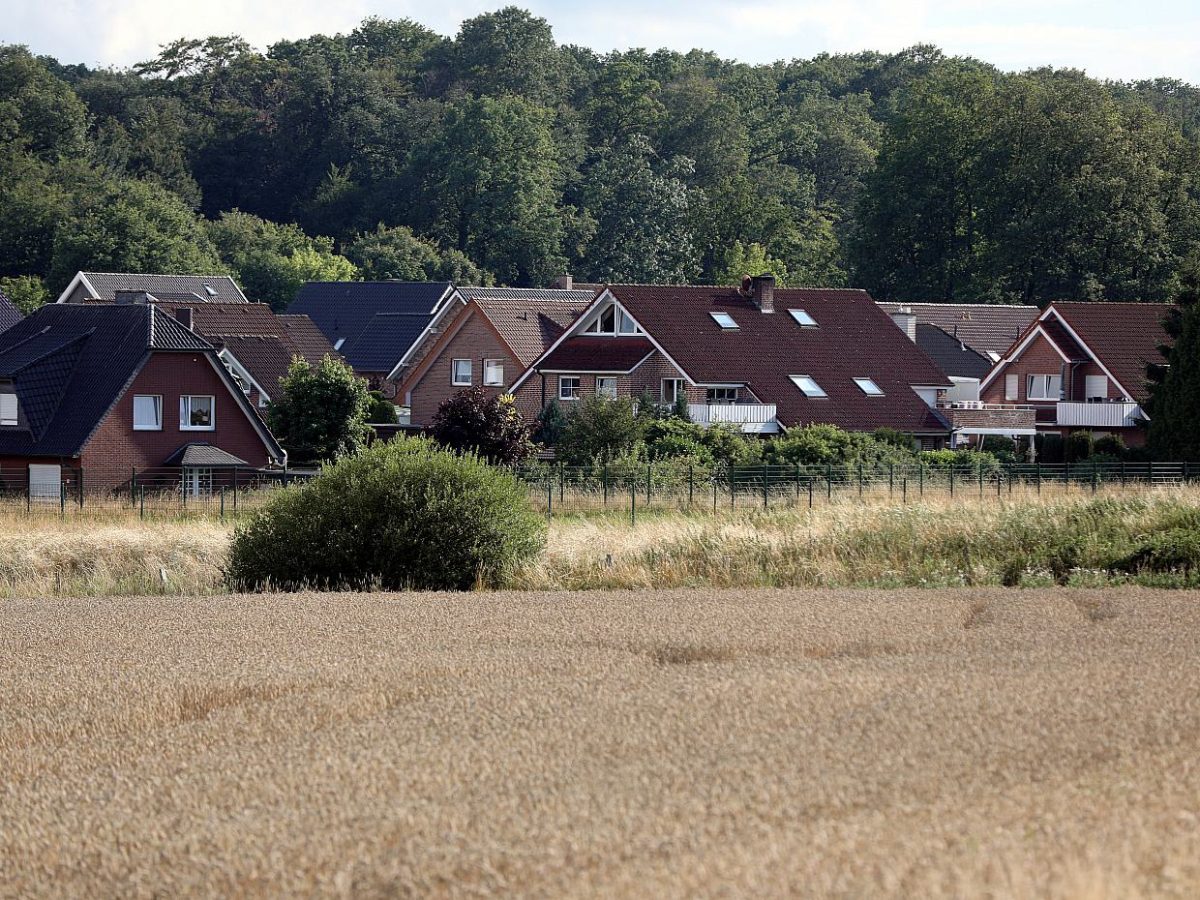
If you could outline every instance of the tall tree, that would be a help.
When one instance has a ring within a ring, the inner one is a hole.
[[[1170,342],[1161,348],[1163,363],[1149,367],[1150,396],[1146,409],[1149,419],[1148,442],[1155,455],[1161,459],[1180,461],[1200,460],[1200,335],[1200,257],[1194,256],[1187,261],[1181,272],[1174,305],[1167,314],[1163,324]]]

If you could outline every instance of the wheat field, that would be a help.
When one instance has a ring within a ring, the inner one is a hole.
[[[1200,888],[1200,594],[1129,588],[1119,590],[799,591],[671,591],[442,595],[317,595],[0,600],[0,895],[7,896],[662,896],[1183,897]]]

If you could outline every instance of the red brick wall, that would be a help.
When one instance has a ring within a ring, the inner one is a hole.
[[[653,355],[631,373],[617,376],[617,396],[636,399],[645,389],[657,400],[661,395],[661,379],[685,377],[656,350]],[[542,373],[534,373],[516,392],[517,407],[527,419],[535,419],[542,409]],[[580,398],[595,396],[597,375],[592,373],[572,373],[580,376]],[[545,373],[545,402],[558,398],[560,373]],[[705,388],[686,385],[689,402],[704,403],[706,396]],[[570,401],[562,401],[560,405],[567,409],[570,405]],[[747,398],[750,392],[743,391]]]
[[[452,384],[452,359],[472,359],[472,386],[483,386],[484,359],[503,359],[505,368],[504,373],[505,387],[513,383],[523,370],[519,362],[506,351],[494,332],[477,314],[473,314],[458,331],[442,348],[428,370],[411,388],[411,423],[418,425],[427,425],[431,423],[441,403],[466,388]],[[505,388],[484,386],[489,393],[498,394]]]
[[[89,488],[123,483],[129,479],[131,470],[163,466],[164,460],[181,446],[190,442],[210,443],[260,468],[270,462],[269,452],[252,423],[204,354],[159,352],[153,354],[86,445],[81,456]],[[214,395],[214,431],[182,431],[179,427],[179,397],[187,394]],[[133,396],[141,394],[160,394],[163,398],[163,426],[161,431],[133,431]]]

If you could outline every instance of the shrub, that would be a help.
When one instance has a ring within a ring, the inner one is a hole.
[[[933,470],[946,471],[952,468],[957,472],[969,472],[973,474],[982,471],[985,475],[994,473],[1000,469],[1000,461],[991,453],[973,450],[936,450],[934,451],[924,451],[919,454],[920,461]]]
[[[1091,457],[1095,451],[1095,443],[1092,433],[1084,431],[1073,431],[1067,437],[1064,450],[1066,462],[1071,463],[1084,461]]]
[[[1038,462],[1048,464],[1061,464],[1064,460],[1064,443],[1061,435],[1054,433],[1044,433],[1035,435],[1036,458]]]
[[[595,460],[607,461],[627,453],[640,441],[645,421],[635,414],[633,404],[627,399],[608,399],[600,397],[589,397],[578,402],[569,415],[558,446],[559,457],[568,464],[583,465]]]
[[[1170,573],[1180,573],[1187,575],[1200,570],[1200,530],[1192,528],[1174,528],[1148,537],[1134,550],[1116,563],[1115,569],[1132,574],[1147,573],[1163,574]]]
[[[1110,434],[1096,439],[1094,443],[1093,452],[1098,455],[1103,455],[1113,457],[1119,460],[1123,458],[1127,452],[1127,448],[1123,438],[1119,435],[1114,435]]]
[[[1003,463],[1008,464],[1018,462],[1023,456],[1021,449],[1012,438],[1001,435],[986,435],[979,449],[990,454]]]
[[[396,406],[390,401],[383,397],[382,392],[372,390],[369,394],[369,405],[367,411],[366,422],[373,424],[395,424],[399,421]]]
[[[916,443],[912,435],[890,428],[877,428],[872,434],[873,439],[880,443],[895,447],[903,450],[912,451],[916,448]]]
[[[756,438],[746,438],[734,426],[712,425],[702,431],[700,442],[708,451],[715,462],[735,466],[745,466],[756,465],[762,462],[764,442]]]
[[[566,426],[566,417],[557,399],[551,399],[539,414],[534,440],[546,447],[556,447],[561,440],[562,434]]]
[[[522,462],[532,456],[535,449],[530,440],[530,427],[525,424],[510,395],[494,395],[482,387],[475,387],[457,393],[441,403],[430,428],[431,435],[440,445],[453,450],[474,452],[494,463],[511,464]]]
[[[380,587],[386,589],[468,589],[474,585],[495,586],[512,566],[536,555],[544,545],[546,526],[530,505],[525,487],[508,473],[472,455],[460,455],[441,450],[429,440],[416,438],[377,444],[361,454],[326,467],[312,481],[283,490],[234,532],[227,578],[234,589],[322,589]]]
[[[316,368],[297,358],[292,363],[281,382],[281,396],[270,404],[267,417],[269,426],[295,463],[322,462],[353,454],[366,445],[370,432],[366,422],[370,399],[365,381],[355,375],[351,367],[339,360],[327,356]]]

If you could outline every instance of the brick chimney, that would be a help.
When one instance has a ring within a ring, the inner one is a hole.
[[[175,316],[180,323],[189,330],[193,330],[193,309],[189,307],[181,307],[176,309]]]
[[[555,276],[551,281],[550,287],[553,289],[568,290],[573,289],[573,276],[569,273]]]
[[[773,274],[762,274],[751,278],[750,294],[753,301],[763,314],[770,314],[774,312],[774,300],[775,278]]]
[[[892,318],[896,325],[915,343],[917,339],[917,318],[910,307],[905,306],[901,306],[892,314]]]

